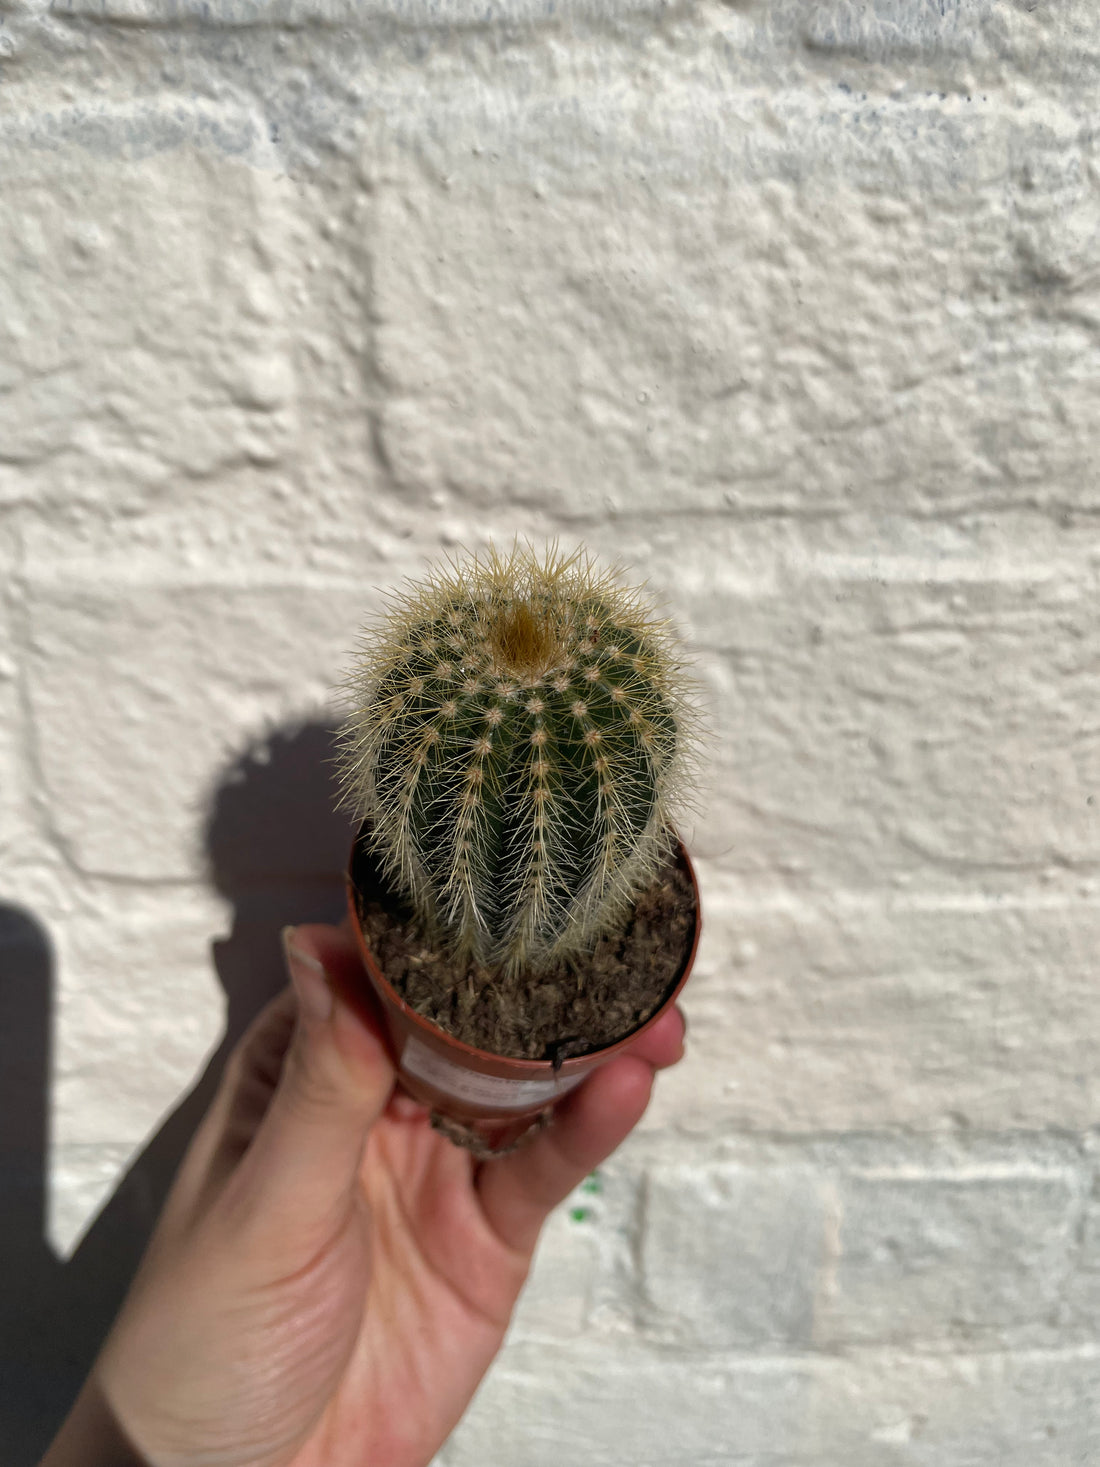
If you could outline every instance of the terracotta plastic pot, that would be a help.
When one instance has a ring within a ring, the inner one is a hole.
[[[402,1088],[412,1097],[445,1118],[473,1131],[483,1151],[509,1150],[559,1100],[605,1062],[624,1053],[674,1004],[693,968],[702,925],[698,885],[693,865],[681,842],[678,847],[679,860],[690,878],[695,904],[694,932],[683,966],[658,1010],[642,1025],[613,1044],[586,1055],[564,1059],[556,1068],[551,1061],[509,1058],[480,1050],[456,1039],[413,1010],[388,983],[365,938],[359,918],[359,890],[369,883],[385,891],[380,875],[360,837],[353,848],[347,879],[349,912],[360,953],[384,1017],[389,1044]]]

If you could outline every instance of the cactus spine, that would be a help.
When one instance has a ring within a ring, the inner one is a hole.
[[[652,877],[670,846],[671,802],[682,786],[691,742],[689,700],[670,635],[637,593],[622,588],[615,574],[598,574],[585,555],[515,549],[505,558],[494,551],[445,568],[395,602],[384,625],[364,639],[362,660],[348,684],[355,705],[343,735],[342,776],[347,799],[372,824],[374,843],[395,883],[412,901],[421,918],[459,954],[508,972],[542,969],[561,956],[591,949]]]

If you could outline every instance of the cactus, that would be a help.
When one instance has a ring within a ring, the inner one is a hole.
[[[692,740],[689,689],[666,626],[655,618],[639,592],[623,589],[616,573],[599,573],[582,551],[570,556],[515,547],[506,558],[495,552],[448,566],[397,599],[383,625],[364,639],[361,661],[347,684],[355,707],[343,732],[341,773],[346,799],[372,826],[372,842],[395,886],[410,899],[425,925],[458,955],[508,973],[543,970],[561,957],[591,950],[651,880],[672,847],[671,805],[684,790]]]

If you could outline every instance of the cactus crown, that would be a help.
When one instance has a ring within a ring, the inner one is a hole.
[[[458,953],[507,972],[543,968],[562,955],[591,949],[652,877],[670,847],[671,801],[683,785],[692,724],[686,685],[667,627],[613,574],[597,573],[585,555],[516,549],[449,565],[396,601],[383,625],[364,639],[362,661],[348,683],[355,706],[343,736],[342,775],[346,798],[372,825],[372,839],[391,876],[424,921]]]

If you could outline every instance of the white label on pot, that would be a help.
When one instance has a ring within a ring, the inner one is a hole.
[[[580,1075],[528,1080],[516,1080],[477,1073],[459,1066],[413,1036],[408,1036],[401,1057],[401,1068],[453,1098],[474,1104],[519,1110],[535,1105],[552,1102],[572,1090],[584,1077]]]

